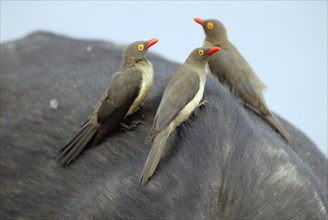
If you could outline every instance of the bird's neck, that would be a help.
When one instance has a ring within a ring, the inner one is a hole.
[[[129,68],[135,66],[135,64],[139,63],[140,62],[147,62],[147,59],[145,57],[141,58],[137,58],[125,57],[123,61],[123,68]]]
[[[219,46],[219,47],[223,48],[227,45],[229,44],[229,40],[227,39],[216,39],[216,40],[205,38],[204,42],[204,46],[207,47]]]
[[[206,61],[202,62],[197,61],[193,60],[195,59],[189,58],[185,61],[185,65],[187,65],[191,67],[191,69],[193,69],[197,71],[198,72],[205,72],[206,70],[206,66],[207,62]],[[197,64],[197,65],[194,64],[198,63]]]

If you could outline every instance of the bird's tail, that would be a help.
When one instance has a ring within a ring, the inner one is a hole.
[[[148,179],[152,176],[160,160],[164,150],[167,140],[173,129],[168,126],[165,129],[158,133],[154,139],[153,144],[145,164],[139,180],[141,184],[143,184],[147,183]]]
[[[276,118],[270,113],[267,113],[269,114],[264,115],[265,120],[284,138],[290,145],[295,146],[296,144],[296,143],[293,139],[288,133],[280,124]]]
[[[68,165],[70,163],[77,157],[86,146],[93,138],[97,132],[98,128],[97,130],[97,126],[89,122],[87,122],[81,128],[68,143],[59,150],[59,155],[57,159],[62,166]]]

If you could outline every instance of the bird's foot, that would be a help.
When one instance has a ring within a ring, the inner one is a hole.
[[[134,110],[134,114],[135,113],[141,110],[142,108],[142,106],[140,105]]]
[[[145,144],[149,144],[153,139],[152,135],[150,133],[146,138],[144,142]]]
[[[198,106],[200,108],[205,107],[206,103],[208,103],[208,101],[206,100],[201,100]]]
[[[119,124],[121,125],[123,130],[130,130],[136,127],[137,127],[138,124],[142,124],[142,122],[140,121],[132,121],[130,125],[128,125],[122,122]]]

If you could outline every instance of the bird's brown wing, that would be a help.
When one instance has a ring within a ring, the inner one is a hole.
[[[223,49],[221,49],[219,53],[217,53],[213,54],[208,64],[208,66],[212,74],[213,75],[218,78],[219,81],[224,84],[227,83],[231,89],[234,87],[236,82],[240,81],[240,80],[242,69],[239,63],[237,61],[236,63],[236,58],[234,55]]]
[[[249,81],[250,80],[246,79],[246,82],[242,82],[236,85],[235,89],[238,94],[242,99],[243,102],[245,102],[245,104],[250,106],[264,115],[268,115],[269,113],[269,111],[266,105],[263,95],[261,91],[257,91],[257,88],[253,86]]]
[[[245,103],[255,108],[260,112],[265,115],[269,114],[269,111],[266,105],[265,100],[263,95],[263,91],[266,87],[264,83],[260,80],[251,67],[241,54],[237,51],[238,55],[236,58],[240,67],[240,74],[239,72],[240,77],[238,79],[235,84],[235,89],[238,94],[242,98]]]
[[[97,110],[97,119],[98,123],[103,123],[108,120],[113,113],[122,110],[127,111],[123,113],[122,112],[123,118],[137,96],[139,92],[142,79],[142,73],[135,68],[130,68],[123,71],[116,73],[113,77],[110,87],[106,92],[106,96],[100,104]]]
[[[263,114],[267,112],[263,95],[263,90],[265,86],[262,82],[256,75],[251,67],[235,47],[231,44],[228,49],[221,49],[220,53],[214,54],[209,62],[209,67],[212,74],[216,76],[222,82],[227,82],[231,89],[239,95],[243,102],[258,110]]]
[[[174,75],[168,84],[163,94],[161,102],[158,108],[152,130],[160,131],[168,125],[174,118],[178,113],[180,111],[194,98],[197,93],[199,89],[200,79],[197,73],[190,67],[187,71],[183,71],[182,68]]]
[[[266,87],[264,83],[260,80],[251,67],[245,59],[232,44],[224,46],[228,48],[221,49],[220,53],[214,54],[209,62],[209,67],[212,74],[216,76],[221,81],[227,81],[231,89],[234,90],[244,103],[244,105],[260,115],[276,130],[283,136],[290,145],[295,145],[295,141],[289,135],[271,113],[266,104],[263,95],[263,91]]]

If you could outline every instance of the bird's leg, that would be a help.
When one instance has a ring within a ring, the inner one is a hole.
[[[137,107],[136,108],[134,111],[134,113],[135,113],[142,109],[142,105],[141,107],[142,104]]]
[[[137,127],[138,124],[142,124],[142,122],[140,121],[133,121],[129,124],[131,125],[128,125],[123,122],[120,123],[121,127],[122,125],[123,130],[130,130],[136,127]]]
[[[206,100],[201,100],[199,104],[198,105],[199,108],[204,107],[206,104],[207,103],[209,102]]]

